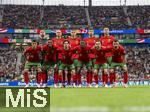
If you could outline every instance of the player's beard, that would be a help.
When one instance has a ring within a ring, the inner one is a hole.
[[[49,48],[52,48],[52,45],[48,45]]]
[[[64,49],[66,50],[70,49],[66,46],[64,46]]]
[[[89,37],[92,38],[93,36],[93,34],[90,34]]]
[[[106,33],[103,35],[108,36],[109,36],[109,33]]]
[[[72,35],[72,39],[75,39],[77,37],[73,36]]]
[[[36,49],[36,46],[31,47],[34,49]]]
[[[116,49],[120,48],[118,46],[114,46],[115,50]]]
[[[61,36],[57,36],[57,39],[61,39]]]
[[[100,47],[94,47],[98,50],[100,50]]]

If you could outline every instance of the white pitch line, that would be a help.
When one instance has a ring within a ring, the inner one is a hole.
[[[150,112],[150,106],[131,106],[127,107],[124,107],[123,111],[124,109],[124,112]]]
[[[54,107],[50,108],[50,112],[110,112],[108,108],[106,107],[70,107],[62,108],[64,107],[60,108],[61,107],[55,108],[57,107],[53,108]]]

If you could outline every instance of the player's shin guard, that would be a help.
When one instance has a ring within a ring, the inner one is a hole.
[[[87,72],[87,83],[90,84],[92,83],[92,73],[91,72]]]
[[[104,73],[104,72],[103,70],[102,81],[103,79],[103,84],[107,84],[108,82],[108,74]]]
[[[38,72],[37,80],[37,84],[40,84],[43,78],[43,76],[42,72]]]
[[[127,84],[128,80],[128,73],[126,72],[124,72],[124,83]]]
[[[71,75],[70,71],[67,75],[68,83],[68,85],[71,85]]]
[[[114,71],[113,75],[113,79],[115,80],[113,80],[115,84],[116,82],[116,73]]]
[[[98,75],[94,75],[94,79],[96,84],[98,84]]]
[[[24,72],[24,80],[27,85],[29,82],[28,76],[28,72]]]
[[[65,84],[66,78],[66,74],[64,70],[63,72],[63,79],[62,80],[63,84]]]
[[[59,75],[59,83],[62,83],[63,79],[63,76],[61,75]]]
[[[54,84],[57,84],[58,82],[59,76],[58,78],[58,73],[56,71],[54,74]]]
[[[75,73],[72,77],[73,79],[73,83],[77,84],[77,75]]]
[[[81,75],[79,74],[77,74],[77,79],[79,86],[81,83]]]
[[[46,84],[47,82],[47,73],[45,72],[41,73],[43,74],[43,78],[42,81],[43,79],[43,84]]]
[[[110,84],[113,84],[114,82],[114,73],[110,73]]]

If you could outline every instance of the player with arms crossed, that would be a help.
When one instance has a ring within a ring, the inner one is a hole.
[[[33,40],[30,47],[27,47],[24,52],[25,53],[23,53],[26,59],[24,72],[24,80],[26,84],[26,87],[30,86],[29,85],[29,80],[28,76],[29,78],[28,74],[29,68],[30,70],[32,66],[35,66],[37,71],[38,71],[37,82],[37,87],[40,87],[40,83],[42,79],[42,73],[40,59],[41,50],[41,46],[39,46],[36,40]]]
[[[125,53],[126,55],[124,47],[121,45],[119,43],[116,39],[114,42],[113,40],[113,51],[112,62],[110,68],[110,73],[115,75],[111,75],[110,78],[110,82],[111,84],[115,83],[116,85],[116,80],[115,67],[119,66],[120,67],[123,69],[124,75],[124,82],[123,86],[126,88],[127,87],[128,77],[128,73],[127,69],[126,60]],[[114,86],[116,86],[115,84]]]

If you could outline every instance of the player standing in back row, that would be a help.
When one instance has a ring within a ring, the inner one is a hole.
[[[112,48],[113,44],[113,42],[115,39],[115,37],[109,34],[110,32],[109,31],[109,27],[108,29],[107,27],[103,29],[103,34],[104,32],[103,36],[100,37],[100,41],[102,45],[103,46],[107,48]],[[110,66],[111,65],[112,59],[112,50],[111,49],[107,49],[109,50],[105,51],[105,56],[107,60],[107,62]],[[108,73],[103,73],[102,77],[104,86],[107,87],[108,79]],[[110,75],[112,75],[111,73]]]
[[[56,33],[56,37],[52,39],[54,47],[61,48],[63,48],[63,44],[64,38],[62,38],[62,34],[61,30],[57,30]],[[62,80],[61,79],[61,77],[59,77],[58,73],[58,69],[55,69],[54,74],[54,87],[57,88],[58,81]],[[59,53],[57,53],[56,56],[56,61],[57,65],[56,63],[57,67],[55,68],[59,68],[58,67],[61,63],[62,55]]]
[[[75,72],[77,73],[73,76],[71,77],[74,79],[73,82],[74,80],[73,87],[76,87],[77,82],[78,83],[78,87],[81,87],[81,75],[79,71],[80,71],[79,67],[77,67],[78,63],[79,63],[78,60],[79,54],[78,56],[77,52],[73,52],[75,53],[72,55],[73,62],[75,67]],[[75,30],[72,30],[71,35],[71,36],[66,39],[70,42],[71,48],[74,48],[80,45],[80,40],[82,40],[78,37],[77,36]],[[70,84],[71,76],[70,78],[71,74],[68,74],[68,82],[69,86]]]
[[[95,44],[95,42],[99,39],[95,37],[94,34],[94,30],[92,29],[90,29],[88,33],[89,34],[88,38],[84,39],[84,40],[87,44],[88,47],[92,48]],[[87,77],[89,81],[89,85],[88,83],[89,87],[91,87],[91,85],[93,77],[93,72],[94,64],[96,59],[95,58],[95,54],[93,53],[89,53],[89,57],[91,60],[92,65],[91,68],[88,69],[92,69],[88,72],[92,71],[90,72],[92,73],[87,74]],[[98,77],[94,77],[96,78],[97,81],[98,79]]]

